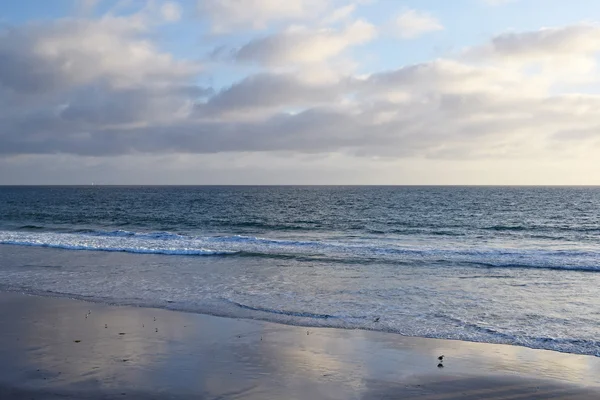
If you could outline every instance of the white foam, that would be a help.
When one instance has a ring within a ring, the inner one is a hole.
[[[168,232],[137,232],[118,230],[116,231],[88,231],[76,233],[5,231],[0,231],[0,244],[46,247],[73,250],[113,251],[151,254],[200,256],[209,255],[224,255],[242,253],[271,256],[300,257],[333,262],[373,262],[407,264],[418,263],[434,263],[470,265],[498,268],[537,268],[594,271],[600,271],[600,250],[585,248],[559,248],[553,249],[480,247],[471,242],[455,242],[436,245],[409,244],[399,240],[365,238],[361,239],[311,240],[296,240],[288,238],[268,238],[236,235],[230,236],[189,236]]]
[[[29,233],[0,231],[0,244],[55,248],[69,250],[108,251],[147,254],[180,255],[193,255],[197,256],[234,254],[236,251],[209,249],[203,247],[198,243],[185,239],[165,241],[164,236],[154,235],[139,236],[134,233],[128,233],[124,231],[118,231],[111,234],[100,235],[88,234],[54,233],[49,232],[39,233]]]

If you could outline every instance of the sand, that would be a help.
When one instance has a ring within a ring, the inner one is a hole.
[[[600,359],[511,346],[404,337],[392,334],[354,330],[304,328],[249,320],[239,320],[164,310],[106,305],[62,298],[42,297],[0,292],[0,399],[303,399],[596,399],[600,399]],[[437,356],[445,354],[444,367],[439,369]]]

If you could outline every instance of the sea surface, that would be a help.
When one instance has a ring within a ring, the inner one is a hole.
[[[379,330],[405,335],[510,344],[573,353],[600,356],[600,188],[590,187],[225,187],[0,187],[0,290],[85,299],[101,302],[164,308],[232,317],[260,319],[289,324]]]

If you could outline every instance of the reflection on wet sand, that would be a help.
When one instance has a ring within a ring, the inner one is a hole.
[[[417,398],[433,400],[462,399],[599,398],[593,387],[600,386],[600,360],[594,357],[576,356],[516,347],[403,337],[386,333],[296,327],[151,309],[108,306],[64,299],[46,298],[4,293],[0,295],[0,323],[3,328],[0,343],[0,398],[9,399],[38,394],[63,398],[98,398],[125,393],[128,398],[155,398],[318,399],[353,399]],[[439,354],[445,354],[444,369],[437,368]]]

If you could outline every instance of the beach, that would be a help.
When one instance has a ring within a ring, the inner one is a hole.
[[[529,349],[515,346],[405,337],[397,334],[328,328],[310,328],[149,308],[109,305],[72,299],[34,296],[17,293],[0,293],[0,399],[97,399],[120,398],[145,399],[407,399],[591,399],[600,398],[600,358]],[[438,366],[438,356],[444,354],[443,368]]]

